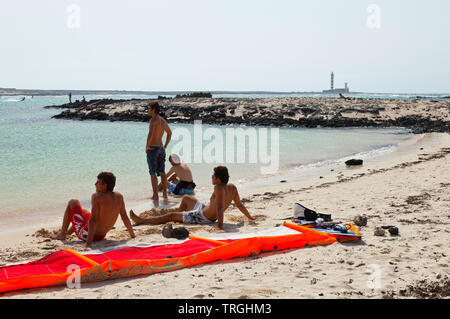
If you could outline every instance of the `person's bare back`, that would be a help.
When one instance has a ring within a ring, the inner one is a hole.
[[[175,173],[177,178],[182,181],[188,182],[192,182],[193,180],[192,172],[191,171],[187,164],[182,163],[172,167],[169,171],[167,175],[169,176],[173,173]]]
[[[115,224],[120,213],[121,218],[129,233],[131,238],[135,237],[130,221],[126,213],[125,205],[123,197],[120,193],[114,191],[116,179],[113,173],[107,172],[101,172],[97,177],[95,185],[97,191],[91,196],[92,212],[82,208],[79,200],[75,199],[69,200],[64,214],[61,231],[53,236],[54,239],[65,240],[67,234],[75,233],[79,239],[86,241],[86,246],[90,246],[93,241],[99,241],[105,238],[106,234],[110,231]],[[69,230],[70,223],[72,226]]]
[[[92,199],[93,208],[92,211],[92,216],[97,213],[97,225],[95,235],[98,236],[105,236],[112,228],[114,226],[121,211],[121,210],[125,210],[123,197],[120,193],[116,192],[111,192],[107,193],[97,193],[93,194]],[[98,212],[94,210],[97,208]]]
[[[170,130],[167,121],[160,116],[158,115],[154,115],[150,121],[149,126],[149,132],[147,142],[147,149],[151,146],[161,146],[163,145],[162,138],[165,132],[167,132]]]
[[[239,198],[237,189],[235,185],[231,183],[225,184],[215,185],[213,193],[210,198],[210,202],[203,210],[206,217],[212,220],[216,220],[218,218],[217,213],[217,205],[218,201],[216,200],[218,191],[223,193],[223,211],[225,211],[236,198],[236,195]],[[240,199],[238,202],[240,203]]]

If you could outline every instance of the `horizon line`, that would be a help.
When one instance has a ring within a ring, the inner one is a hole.
[[[70,92],[78,94],[102,94],[106,93],[115,94],[123,94],[125,93],[139,95],[148,95],[169,94],[171,95],[179,93],[199,93],[224,94],[335,94],[333,93],[325,93],[321,91],[277,91],[255,90],[177,90],[160,90],[156,91],[136,90],[94,90],[72,89],[74,90],[66,89],[30,89],[4,88],[0,87],[0,95],[12,95],[7,93],[18,93],[14,95],[26,95],[35,92],[39,94],[40,93],[48,93],[52,92],[56,95],[68,95]],[[351,91],[344,94],[398,94],[402,95],[421,94],[450,94],[450,93],[442,92],[437,93],[423,92],[402,93],[398,92],[363,92]],[[44,94],[48,96],[52,94]]]

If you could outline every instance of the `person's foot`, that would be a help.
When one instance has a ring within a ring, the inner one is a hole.
[[[133,222],[137,225],[142,224],[143,222],[142,218],[141,218],[134,213],[133,210],[130,210],[130,219],[134,221]]]
[[[65,240],[65,236],[62,236],[61,232],[59,232],[50,236],[52,237],[50,238],[57,240],[61,240],[61,241]]]
[[[159,200],[159,196],[156,192],[156,194],[153,194],[153,196],[151,198],[152,201],[158,201]]]

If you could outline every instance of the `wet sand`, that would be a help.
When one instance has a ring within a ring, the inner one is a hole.
[[[223,234],[248,233],[275,227],[293,216],[293,205],[297,202],[321,213],[331,214],[334,221],[352,221],[356,215],[367,215],[368,225],[360,228],[362,242],[297,249],[199,266],[172,272],[140,277],[85,284],[79,290],[60,287],[8,294],[4,298],[215,298],[405,298],[448,297],[450,238],[449,216],[450,200],[450,134],[423,135],[408,151],[397,156],[351,169],[344,167],[331,171],[326,175],[317,175],[306,180],[289,179],[279,184],[261,182],[261,187],[241,190],[241,198],[251,214],[257,218],[256,222],[249,221],[233,206],[225,214],[225,231],[219,231],[213,226],[186,225],[192,235],[209,237]],[[68,248],[81,252],[90,251],[73,235],[67,243],[50,239],[50,234],[59,227],[60,220],[42,227],[31,226],[3,235],[0,244],[0,265],[36,260],[56,250]],[[105,241],[94,244],[92,249],[141,243],[177,243],[177,239],[166,239],[161,234],[162,226],[139,225],[134,227],[137,237],[130,240],[120,219]],[[393,225],[399,228],[399,236],[375,236],[375,227]],[[139,214],[148,209],[147,204],[135,203],[127,206]],[[209,198],[209,194],[198,194],[201,199]],[[180,198],[171,198],[171,202],[177,202]]]

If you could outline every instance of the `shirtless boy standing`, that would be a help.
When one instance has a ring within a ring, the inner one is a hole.
[[[161,176],[162,189],[163,193],[163,198],[167,200],[168,199],[167,192],[167,178],[165,172],[165,150],[170,142],[172,133],[165,119],[159,116],[160,108],[158,102],[149,103],[148,112],[151,117],[149,125],[149,131],[145,150],[147,155],[147,161],[149,168],[149,172],[151,176],[153,195],[151,199],[155,202],[159,200],[158,191],[158,180],[157,176]],[[167,134],[166,141],[163,147],[162,138],[165,132]]]
[[[235,185],[228,183],[229,177],[227,168],[223,166],[219,166],[213,169],[212,182],[214,186],[214,191],[211,197],[208,205],[201,203],[198,199],[193,196],[187,195],[183,197],[180,205],[177,211],[156,217],[142,218],[134,214],[132,210],[130,212],[130,218],[137,224],[162,224],[173,221],[188,224],[211,224],[218,220],[218,228],[223,230],[223,225],[224,213],[233,201],[238,209],[247,217],[252,220],[256,220],[249,213],[243,204],[241,203],[238,191]]]
[[[78,238],[86,242],[86,247],[89,247],[93,241],[99,241],[104,239],[106,235],[116,223],[119,213],[129,233],[131,238],[135,237],[130,221],[126,213],[123,197],[119,192],[114,192],[116,178],[112,173],[106,172],[102,172],[97,177],[97,182],[95,183],[96,191],[91,197],[92,209],[92,213],[81,207],[79,200],[73,199],[68,202],[64,215],[61,230],[58,234],[54,236],[54,239],[65,240],[66,236],[75,232]],[[68,229],[71,222],[72,226]]]

